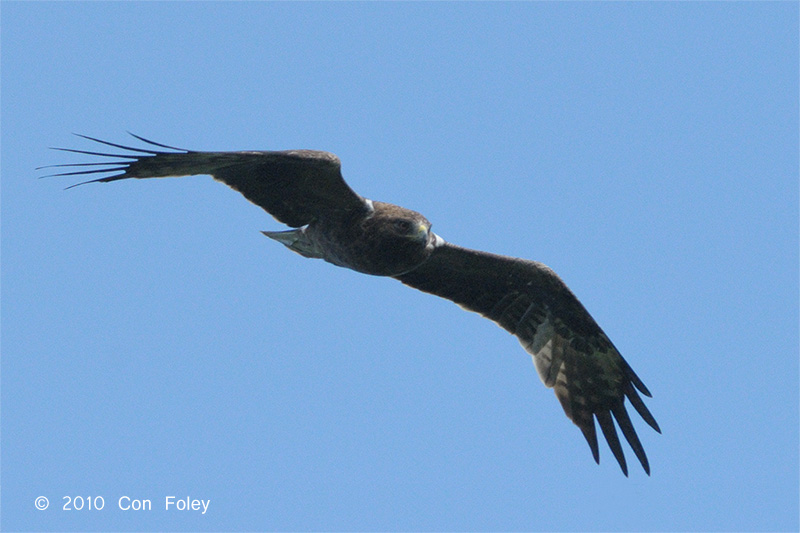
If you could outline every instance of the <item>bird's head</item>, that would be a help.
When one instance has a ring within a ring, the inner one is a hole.
[[[431,223],[422,215],[415,211],[398,206],[381,202],[374,202],[374,211],[367,223],[370,232],[380,234],[381,238],[393,241],[398,239],[424,248],[432,240]]]
[[[420,213],[391,204],[375,201],[373,205],[373,213],[363,221],[362,226],[366,240],[369,244],[371,260],[383,265],[391,266],[384,275],[396,275],[408,271],[421,264],[430,256],[438,239],[431,229],[431,223]]]
[[[421,215],[413,213],[418,216],[410,217],[398,217],[389,219],[389,224],[388,228],[393,233],[403,238],[422,243],[427,243],[430,233],[431,224]]]

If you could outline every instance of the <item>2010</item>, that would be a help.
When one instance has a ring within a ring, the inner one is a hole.
[[[67,511],[72,510],[102,510],[105,504],[103,496],[88,497],[76,496],[77,497],[64,496],[63,499],[65,502],[62,509]]]

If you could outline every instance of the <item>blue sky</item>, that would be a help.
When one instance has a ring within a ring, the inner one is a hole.
[[[22,3],[2,2],[2,524],[3,531],[388,530],[797,530],[798,520],[798,3]],[[258,232],[282,227],[267,214],[208,177],[122,182],[65,189],[71,178],[37,179],[36,166],[85,160],[47,147],[96,148],[71,131],[129,144],[128,130],[163,143],[200,150],[314,148],[339,154],[347,181],[363,196],[403,205],[426,214],[438,234],[458,245],[542,261],[561,274],[654,394],[648,404],[663,429],[661,436],[634,419],[653,468],[649,478],[636,465],[625,479],[604,443],[599,466],[515,339],[488,321],[391,280],[365,276],[290,253]],[[164,510],[167,496],[210,501],[207,512]],[[63,511],[64,497],[103,497],[102,510]],[[122,511],[117,502],[122,497],[152,500],[152,511]],[[51,502],[43,512],[33,504],[40,495]]]

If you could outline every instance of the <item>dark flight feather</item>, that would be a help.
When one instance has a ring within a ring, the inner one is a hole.
[[[660,433],[660,428],[639,395],[652,395],[580,302],[553,271],[541,263],[462,248],[446,242],[430,230],[430,223],[420,214],[401,207],[362,198],[343,181],[339,159],[332,153],[308,150],[219,152],[198,152],[168,146],[130,134],[156,149],[131,147],[80,135],[86,139],[128,152],[120,154],[61,148],[57,150],[115,159],[110,162],[41,166],[83,168],[50,176],[112,174],[82,183],[114,181],[131,178],[155,178],[208,174],[236,190],[285,224],[298,229],[263,233],[305,257],[320,258],[334,264],[368,274],[390,276],[413,288],[450,300],[493,321],[514,336],[531,356],[544,385],[553,389],[566,415],[581,429],[596,462],[600,461],[595,420],[624,474],[629,473],[617,430],[617,425],[645,471],[651,473],[648,459],[624,405],[626,398],[647,424]]]

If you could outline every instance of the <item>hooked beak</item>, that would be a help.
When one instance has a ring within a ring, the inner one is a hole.
[[[431,234],[430,229],[430,224],[420,223],[418,225],[417,231],[412,237],[413,239],[423,243],[428,243]]]

